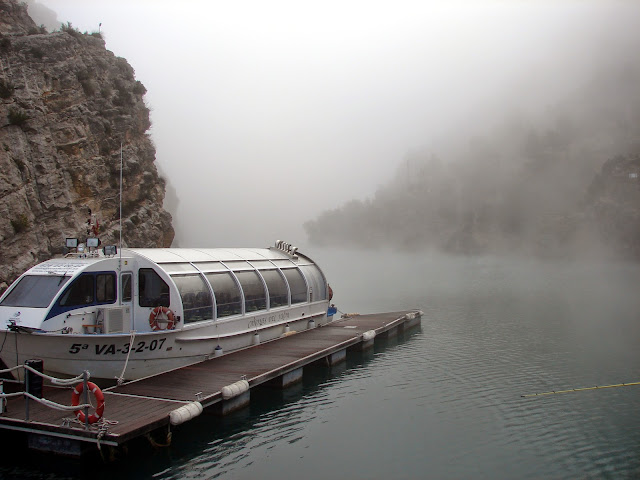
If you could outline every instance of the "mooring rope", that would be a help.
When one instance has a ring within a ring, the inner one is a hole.
[[[135,330],[131,330],[130,335],[130,340],[129,347],[123,368],[123,369],[119,377],[117,377],[117,385],[121,385],[124,381],[125,380],[124,375],[127,367],[131,352],[133,349],[134,341],[136,332]]]
[[[591,390],[612,388],[628,386],[635,386],[640,385],[640,380],[639,382],[625,383],[615,384],[600,386],[585,387],[555,391],[551,391],[547,392],[530,394],[521,395],[521,397],[530,397],[550,395],[583,391]]]
[[[101,442],[102,439],[108,432],[109,427],[113,425],[117,425],[119,421],[110,421],[102,418],[98,425],[99,426],[96,439],[97,441],[97,446],[102,458]],[[103,459],[104,461],[104,456]]]

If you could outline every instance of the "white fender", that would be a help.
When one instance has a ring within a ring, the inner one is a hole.
[[[249,384],[247,380],[241,380],[229,385],[223,387],[221,391],[223,399],[227,400],[235,397],[249,390]]]
[[[363,341],[367,341],[372,340],[375,338],[376,334],[375,330],[370,330],[365,332],[364,332],[362,336]]]
[[[170,423],[173,425],[177,425],[181,424],[198,416],[203,412],[203,405],[199,402],[191,402],[170,412],[169,416],[170,418]]]

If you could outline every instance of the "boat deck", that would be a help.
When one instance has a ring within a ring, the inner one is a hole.
[[[29,420],[25,421],[25,399],[21,397],[8,399],[6,411],[0,415],[0,429],[21,431],[48,439],[44,443],[52,441],[77,441],[119,446],[128,441],[162,427],[169,427],[169,412],[196,400],[205,408],[218,404],[222,405],[233,400],[223,400],[222,388],[242,379],[248,380],[249,388],[277,380],[310,364],[325,359],[338,358],[348,348],[361,346],[373,332],[378,335],[419,323],[421,311],[412,310],[400,312],[360,315],[339,319],[321,327],[297,333],[195,364],[143,379],[104,389],[105,401],[104,422],[101,430],[97,423],[88,430],[74,419],[73,413],[48,408],[34,401],[29,401]],[[44,387],[44,397],[59,404],[71,405],[71,388]]]

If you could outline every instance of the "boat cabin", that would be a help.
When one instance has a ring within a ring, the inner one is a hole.
[[[71,253],[62,258],[49,260],[30,269],[17,280],[0,299],[0,321],[14,327],[42,332],[107,334],[179,329],[249,316],[270,319],[268,314],[304,305],[321,305],[325,314],[329,298],[329,290],[324,274],[312,260],[279,241],[276,247],[266,248],[193,249],[175,248],[145,249],[105,249]],[[154,312],[165,321],[153,323]],[[162,317],[168,311],[171,318]],[[259,320],[253,326],[262,325]],[[309,308],[310,312],[320,309]]]

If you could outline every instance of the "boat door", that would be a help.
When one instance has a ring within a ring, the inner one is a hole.
[[[133,303],[134,281],[134,276],[132,271],[123,271],[120,276],[120,283],[121,287],[120,296],[122,306],[125,307],[124,312],[128,312],[128,318],[123,318],[123,324],[126,330],[134,330],[133,319]]]

